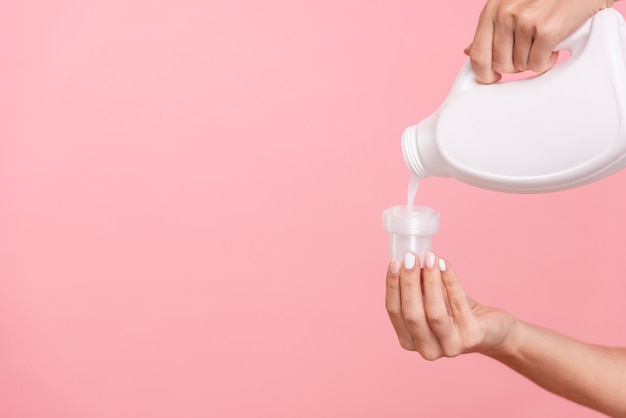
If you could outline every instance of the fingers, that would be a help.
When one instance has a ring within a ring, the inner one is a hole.
[[[430,327],[440,344],[444,349],[445,355],[452,355],[456,354],[447,352],[446,348],[456,346],[458,342],[458,334],[451,314],[448,309],[444,287],[441,277],[442,273],[439,267],[437,258],[433,253],[427,252],[425,258],[425,265],[423,273],[424,309],[427,320]]]
[[[446,290],[447,298],[453,319],[458,329],[466,329],[473,324],[474,316],[471,308],[477,303],[468,297],[455,271],[444,259],[440,258],[439,263],[441,274],[442,283]]]
[[[489,9],[485,8],[481,14],[473,42],[467,51],[470,58],[470,62],[474,73],[478,82],[486,84],[494,83],[500,80],[501,75],[492,69],[493,56],[494,28]]]
[[[528,60],[528,68],[533,71],[541,73],[549,70],[555,65],[559,55],[557,51],[552,51],[553,47],[556,47],[556,44],[551,47],[545,47],[546,43],[540,44],[538,41],[533,43]]]
[[[407,350],[418,351],[425,359],[433,360],[454,352],[442,348],[442,343],[449,347],[458,345],[454,324],[450,314],[452,307],[448,308],[447,298],[438,268],[435,268],[434,254],[427,253],[427,266],[421,271],[420,260],[413,254],[407,253],[402,266],[398,260],[391,261],[387,270],[385,303],[389,316],[401,346]]]
[[[470,352],[480,352],[487,353],[500,346],[511,333],[515,326],[515,319],[510,313],[494,308],[484,307],[473,300],[466,294],[456,273],[446,260],[437,257],[431,253],[426,254],[424,267],[421,271],[419,259],[412,254],[405,256],[403,267],[398,260],[390,262],[387,274],[386,304],[388,312],[401,344],[405,349],[417,351],[427,360],[434,360],[444,356],[451,357]]]
[[[476,331],[476,321],[472,308],[476,303],[467,296],[456,273],[443,258],[438,258],[429,251],[425,257],[424,268],[420,270],[420,260],[412,254],[406,254],[403,265],[396,259],[389,264],[387,274],[386,297],[386,307],[393,326],[402,347],[408,350],[418,351],[425,359],[434,360],[443,356],[452,357],[468,351],[468,341],[473,343],[472,333]]]
[[[400,271],[401,265],[398,260],[392,260],[389,265],[386,278],[386,292],[385,301],[388,314],[399,340],[401,346],[408,350],[415,350],[413,339],[406,325],[402,316],[402,308],[400,296]]]
[[[498,73],[513,73],[517,71],[514,66],[513,60],[514,40],[514,32],[512,29],[514,26],[514,20],[512,16],[506,16],[503,21],[498,23],[494,28],[493,44],[492,49],[492,69]]]
[[[538,72],[544,72],[552,68],[556,63],[558,55],[554,50],[560,41],[579,26],[597,10],[590,9],[589,5],[581,3],[572,4],[566,1],[524,0],[488,0],[479,18],[473,42],[464,52],[469,55],[473,70],[478,82],[489,84],[498,81],[503,73],[514,73],[527,70]]]
[[[404,260],[404,264],[400,274],[400,287],[401,309],[402,317],[407,328],[412,337],[415,349],[427,359],[435,359],[441,356],[441,351],[437,339],[430,328],[425,315],[422,293],[420,261],[414,254],[407,253]]]
[[[515,70],[519,72],[529,70],[528,61],[531,48],[533,44],[534,32],[534,27],[523,24],[518,24],[514,30],[514,45],[512,55],[513,63]]]

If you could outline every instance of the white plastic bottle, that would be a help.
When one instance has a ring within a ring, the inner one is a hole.
[[[573,188],[601,179],[626,167],[626,31],[623,16],[611,8],[598,13],[560,44],[557,49],[570,51],[570,58],[544,74],[527,79],[483,85],[476,82],[469,63],[462,68],[447,98],[437,111],[417,125],[407,128],[402,137],[402,148],[406,163],[414,174],[420,177],[449,176],[472,185],[497,191],[521,193],[541,193]]]

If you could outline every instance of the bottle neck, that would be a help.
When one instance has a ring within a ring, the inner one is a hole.
[[[421,178],[433,176],[449,176],[447,169],[448,165],[442,157],[437,145],[435,136],[438,114],[437,112],[418,124],[407,128],[404,132],[402,138],[402,149],[405,161],[411,172],[415,175]]]
[[[407,165],[411,172],[416,176],[422,178],[430,176],[422,163],[419,153],[418,146],[418,129],[419,125],[414,125],[407,128],[402,135],[402,151]]]

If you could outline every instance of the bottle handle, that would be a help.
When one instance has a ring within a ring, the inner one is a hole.
[[[570,52],[571,56],[577,56],[581,52],[585,45],[589,37],[591,28],[592,20],[596,17],[594,16],[589,19],[580,27],[575,31],[563,40],[556,46],[555,51],[559,51],[566,50]]]
[[[572,57],[578,56],[584,48],[590,35],[592,22],[599,14],[606,13],[620,13],[612,9],[606,9],[597,13],[586,21],[584,24],[563,40],[556,46],[555,51],[561,51],[565,50],[569,51]],[[468,61],[464,66],[460,72],[454,87],[458,87],[460,91],[466,90],[470,88],[489,86],[476,81],[470,62]]]

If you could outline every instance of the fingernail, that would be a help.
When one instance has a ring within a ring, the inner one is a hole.
[[[410,270],[414,268],[416,260],[414,255],[411,253],[406,253],[404,259],[404,268]]]
[[[397,275],[400,269],[400,261],[393,259],[390,264],[389,270],[392,275]]]
[[[445,272],[447,268],[447,266],[444,260],[445,259],[440,258],[439,261],[439,268],[441,272]]]
[[[430,252],[426,252],[425,257],[425,266],[430,269],[434,267],[435,265],[435,257],[434,253]]]

